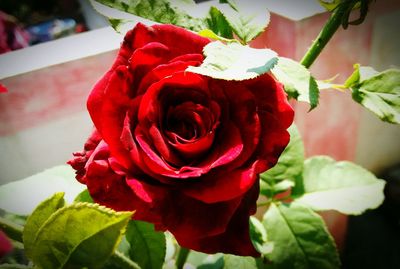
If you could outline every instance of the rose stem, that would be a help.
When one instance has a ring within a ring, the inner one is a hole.
[[[302,59],[301,64],[308,68],[312,65],[321,52],[340,26],[343,18],[350,5],[354,1],[350,1],[342,1],[334,11],[326,23],[317,37],[313,42],[311,46],[306,53]]]
[[[2,217],[0,217],[0,229],[11,239],[19,242],[23,242],[22,237],[23,230],[23,226],[13,223],[10,221]]]
[[[190,249],[185,248],[181,247],[178,253],[176,261],[176,265],[177,269],[182,269],[185,263],[190,252]]]

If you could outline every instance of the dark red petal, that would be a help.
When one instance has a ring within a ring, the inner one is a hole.
[[[132,48],[136,48],[141,47],[148,43],[153,42],[158,42],[164,44],[168,47],[172,49],[173,54],[177,56],[185,54],[194,53],[202,54],[202,51],[205,45],[207,45],[210,41],[209,39],[199,36],[199,35],[179,27],[172,25],[165,24],[161,24],[150,26],[146,26],[140,23],[139,22],[133,30],[133,33],[127,33],[126,38],[126,42],[130,43]]]
[[[136,128],[135,133],[135,138],[138,143],[140,147],[139,151],[139,155],[142,160],[141,164],[143,165],[141,167],[145,172],[152,171],[148,174],[152,175],[156,174],[155,177],[165,183],[171,183],[171,180],[165,179],[165,177],[173,178],[184,178],[199,177],[201,174],[207,172],[202,168],[194,167],[190,167],[190,169],[185,169],[185,167],[177,168],[173,167],[168,163],[153,149],[147,136],[141,128]]]
[[[132,77],[127,67],[123,66],[119,66],[111,76],[104,95],[101,115],[102,130],[101,135],[108,145],[113,156],[117,158],[120,163],[126,168],[130,168],[132,164],[129,153],[120,140],[127,110],[131,108],[133,102],[126,94],[130,89]]]
[[[233,122],[228,122],[225,126],[219,127],[221,131],[214,140],[215,142],[211,151],[198,165],[200,167],[207,167],[208,170],[222,166],[227,164],[235,160],[241,153],[243,149],[243,144],[240,133],[239,128],[232,123]]]
[[[195,61],[189,61],[185,62],[181,61],[174,61],[167,64],[162,64],[156,67],[143,77],[143,78],[138,88],[138,94],[142,94],[147,91],[147,90],[151,85],[152,84],[166,77],[178,72],[185,71],[188,67],[189,66],[197,66],[201,64],[201,62]]]
[[[157,42],[153,42],[147,44],[142,47],[135,50],[129,60],[130,67],[133,74],[133,82],[131,86],[131,91],[129,95],[133,97],[137,95],[138,89],[141,82],[144,76],[149,72],[156,67],[161,64],[167,63],[171,57],[169,48],[162,44]]]
[[[179,192],[171,192],[169,206],[163,213],[163,222],[169,231],[174,234],[178,241],[182,238],[195,241],[199,238],[223,233],[241,201],[241,197],[233,200],[221,203],[217,203],[210,205],[186,196]]]
[[[211,132],[200,138],[190,142],[184,143],[171,143],[174,147],[182,156],[186,158],[191,159],[197,156],[200,156],[209,150],[214,140],[214,138],[215,132]]]
[[[241,196],[249,190],[255,183],[258,179],[258,175],[256,170],[258,166],[258,162],[256,160],[250,167],[237,169],[230,171],[224,171],[222,170],[217,173],[211,173],[201,181],[192,183],[190,186],[182,189],[184,193],[190,196],[206,203],[213,203],[230,200]]]
[[[177,62],[197,62],[202,63],[204,59],[204,57],[202,53],[191,53],[182,55],[176,57],[171,60],[170,59],[170,63]]]
[[[243,85],[235,81],[213,81],[213,85],[216,87],[222,87],[229,102],[230,108],[230,117],[236,126],[240,126],[239,130],[243,141],[243,150],[241,154],[230,166],[234,168],[242,166],[242,164],[249,160],[250,157],[254,152],[258,144],[261,131],[261,125],[257,111],[258,108],[256,99],[252,92]]]
[[[229,123],[222,138],[210,154],[197,164],[192,166],[183,166],[179,168],[173,167],[164,161],[154,150],[149,143],[145,130],[136,127],[135,133],[135,137],[143,153],[141,156],[149,170],[160,175],[173,178],[185,178],[198,177],[208,172],[212,169],[226,164],[234,160],[238,156],[240,155],[243,146],[238,128],[231,123]]]
[[[294,116],[294,111],[288,102],[286,93],[284,92],[283,85],[277,81],[271,76],[269,74],[265,74],[260,76],[255,79],[246,81],[247,87],[252,91],[256,98],[257,102],[258,110],[261,112],[265,111],[269,112],[275,116],[279,121],[282,127],[286,129],[292,124]]]
[[[256,155],[260,161],[258,164],[257,173],[261,173],[274,166],[276,163],[280,155],[283,151],[289,142],[290,138],[288,131],[284,128],[282,128],[280,120],[274,116],[267,112],[263,113],[260,113],[260,119],[263,124],[261,136],[260,140],[260,144],[257,150]]]
[[[98,81],[92,90],[88,98],[87,103],[87,107],[92,120],[94,124],[97,129],[101,134],[102,122],[102,113],[101,115],[102,110],[104,95],[105,89],[106,89],[109,82],[111,76],[114,72],[110,70]]]
[[[93,152],[99,144],[100,143],[102,139],[99,132],[98,132],[96,128],[93,128],[91,135],[89,137],[86,142],[84,146],[84,150],[81,152],[77,152],[73,153],[74,158],[70,160],[67,162],[75,171],[76,169],[76,179],[80,182],[84,184],[86,183],[86,177],[85,179],[86,171],[86,165]]]
[[[197,95],[209,95],[208,84],[208,79],[197,74],[185,72],[178,72],[151,85],[144,95],[140,106],[138,116],[139,122],[147,120],[151,122],[158,122],[161,115],[160,108],[161,108],[160,99],[161,93],[169,98],[176,98],[176,91],[179,89],[186,95],[196,98]]]
[[[162,158],[163,158],[169,163],[175,166],[179,166],[183,165],[183,162],[173,151],[170,144],[166,142],[164,137],[161,133],[159,129],[154,125],[152,125],[149,130],[149,134],[153,142],[153,144],[155,148]]]
[[[259,257],[260,255],[255,249],[250,239],[249,222],[249,216],[255,213],[256,209],[256,203],[259,191],[258,181],[242,199],[240,204],[223,233],[212,236],[207,236],[202,238],[194,239],[189,237],[181,236],[178,234],[174,234],[178,242],[181,246],[202,252],[211,254],[219,252],[234,254],[234,255]]]
[[[165,212],[170,211],[170,204],[168,204],[170,192],[165,186],[161,186],[148,183],[147,182],[153,181],[145,175],[140,175],[136,176],[130,175],[126,177],[126,183],[140,201],[141,207],[137,207],[135,212],[134,219],[136,219],[151,222],[157,225],[158,229],[162,229],[165,230],[165,224],[162,220],[162,216]]]

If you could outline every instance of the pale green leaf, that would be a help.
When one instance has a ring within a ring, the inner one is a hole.
[[[307,207],[294,203],[289,204],[272,204],[264,216],[263,223],[268,233],[269,240],[274,243],[274,248],[271,254],[268,256],[276,269],[284,269],[288,268],[305,269],[313,268],[324,269],[329,269],[340,268],[340,263],[338,254],[333,240],[320,216]]]
[[[82,203],[77,203],[60,209],[51,215],[38,231],[34,244],[32,260],[38,266],[42,268],[80,268],[82,267],[95,268],[102,266],[113,252],[121,238],[127,224],[132,215],[132,212],[116,212],[96,204]]]
[[[24,227],[23,234],[23,238],[24,246],[26,254],[29,258],[32,258],[32,252],[34,249],[34,243],[36,239],[36,236],[40,228],[47,220],[52,214],[65,205],[64,197],[64,193],[57,193],[40,203],[28,218]]]
[[[109,18],[109,22],[115,31],[123,35],[124,35],[130,30],[134,28],[137,22],[132,20],[121,19]]]
[[[85,185],[79,183],[75,178],[74,170],[68,165],[61,165],[46,170],[37,174],[18,181],[16,181],[0,186],[0,207],[9,212],[19,215],[29,215],[35,208],[38,204],[50,196],[57,192],[65,192],[65,200],[68,202],[72,202],[77,195],[83,190],[85,189]]]
[[[187,259],[186,263],[189,268],[195,267],[193,268],[204,269],[222,269],[224,265],[224,261],[223,254],[219,253],[215,254],[208,254],[191,250]]]
[[[284,192],[290,188],[294,188],[298,189],[302,187],[295,184],[301,176],[303,170],[304,154],[304,146],[300,134],[297,129],[297,127],[293,124],[288,130],[290,134],[290,142],[282,153],[275,166],[260,175],[260,193],[268,197],[272,197],[277,194]]]
[[[368,67],[359,67],[358,71],[359,77],[357,82],[351,81],[354,83],[346,82],[352,88],[352,96],[354,100],[374,113],[382,120],[391,123],[400,124],[400,70],[396,69],[389,69],[382,72],[378,72]]]
[[[339,0],[318,0],[321,5],[322,6],[329,11],[332,11],[338,7],[338,5],[343,1]]]
[[[129,255],[132,260],[139,264],[142,269],[153,269],[162,268],[166,253],[166,239],[164,233],[160,232],[155,232],[153,224],[141,221],[130,221],[127,228],[126,239],[130,244],[130,248]]]
[[[331,158],[326,156],[318,156],[306,160],[303,175],[303,182],[305,194],[295,201],[306,204],[316,210],[336,210],[345,214],[361,214],[366,210],[378,207],[384,201],[384,196],[383,191],[385,183],[384,181],[376,178],[373,174],[361,167],[353,163],[346,161],[337,162]]]
[[[218,41],[214,41],[205,46],[203,52],[206,57],[202,64],[198,67],[190,66],[185,70],[187,71],[207,76],[218,79],[231,80],[241,80],[252,79],[269,71],[275,64],[277,60],[276,54],[274,51],[267,49],[255,49],[235,43],[224,44]]]
[[[201,30],[198,34],[201,36],[215,40],[217,40],[225,42],[239,42],[235,39],[228,39],[224,37],[218,35],[211,30],[209,29],[203,29],[205,30]]]
[[[235,269],[239,268],[244,269],[257,269],[257,267],[256,260],[252,257],[234,256],[236,255],[225,254],[224,257],[224,269]]]
[[[269,242],[268,241],[267,236],[267,232],[261,222],[255,217],[251,216],[250,219],[250,236],[253,244],[256,249],[259,253],[263,255],[271,253],[273,249],[273,243]]]
[[[115,9],[156,22],[168,24],[172,24],[186,28],[194,31],[198,31],[204,29],[204,20],[190,15],[189,14],[188,10],[197,8],[194,2],[190,0],[176,0],[172,1],[164,0],[138,0],[134,1],[120,0],[90,0],[93,2],[97,2]],[[97,5],[95,10],[110,18],[110,13],[105,9]],[[114,16],[112,19],[116,19]]]
[[[224,38],[231,39],[233,38],[233,32],[232,28],[225,17],[219,9],[213,6],[210,8],[208,16],[206,18],[207,27],[218,36],[220,36]]]
[[[286,93],[291,97],[297,100],[310,103],[311,109],[315,108],[318,105],[319,93],[318,85],[316,81],[311,75],[309,70],[299,63],[295,61],[288,58],[283,57],[279,57],[278,62],[272,70],[271,70],[274,75],[284,86]]]
[[[261,33],[262,33],[269,23],[270,15],[268,10],[268,6],[267,2],[257,1],[256,3],[250,4],[244,1],[234,2],[230,0],[228,4],[223,4],[215,5],[238,38],[245,44],[247,44]]]

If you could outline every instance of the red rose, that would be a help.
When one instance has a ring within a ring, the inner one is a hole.
[[[95,201],[118,210],[137,210],[133,218],[154,223],[159,230],[168,230],[174,235],[181,246],[207,253],[223,252],[232,254],[259,256],[249,238],[249,216],[255,213],[259,189],[259,174],[273,166],[290,139],[287,129],[293,120],[293,111],[287,101],[282,85],[266,74],[252,80],[242,81],[227,81],[214,79],[185,71],[188,66],[199,66],[203,60],[202,49],[210,41],[186,30],[170,25],[157,25],[150,27],[140,24],[127,33],[115,62],[111,68],[95,86],[88,99],[88,108],[96,129],[87,143],[83,152],[75,154],[75,158],[69,162],[77,171],[78,180],[86,185]]]

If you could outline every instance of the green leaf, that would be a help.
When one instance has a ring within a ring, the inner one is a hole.
[[[306,160],[303,175],[303,181],[305,194],[295,201],[311,206],[315,210],[336,210],[345,214],[362,214],[365,210],[376,208],[383,202],[384,198],[383,190],[385,183],[384,181],[376,178],[373,174],[361,167],[353,163],[346,161],[337,162],[331,158],[326,156],[318,156]]]
[[[292,188],[292,192],[301,188],[301,186],[296,186],[296,182],[298,182],[303,172],[304,154],[304,146],[299,132],[296,126],[293,124],[288,130],[290,134],[290,142],[282,153],[275,166],[260,175],[260,193],[268,197],[272,197],[289,189]]]
[[[24,265],[16,264],[1,264],[0,267],[0,269],[30,269],[33,267]]]
[[[324,269],[329,269],[340,268],[340,263],[338,254],[333,240],[320,216],[307,207],[295,203],[287,204],[272,204],[264,216],[263,223],[268,233],[269,238],[274,244],[274,248],[271,254],[268,256],[276,269],[284,269],[288,268],[305,269],[313,268]]]
[[[219,12],[218,16],[221,17],[222,15],[224,19],[221,19],[224,30],[227,27],[226,24],[227,23],[236,35],[244,44],[248,43],[264,31],[264,29],[269,25],[270,15],[268,9],[268,2],[257,2],[257,4],[249,4],[244,1],[239,1],[235,3],[234,1],[228,1],[228,4],[223,4],[215,5],[215,7]]]
[[[400,124],[400,70],[396,69],[389,69],[382,72],[378,72],[369,67],[360,67],[356,66],[356,72],[346,81],[345,85],[351,87],[352,91],[352,96],[354,100],[377,115],[382,120],[391,123]]]
[[[162,268],[162,267],[166,253],[166,239],[164,233],[160,232],[155,232],[153,224],[141,221],[130,221],[127,228],[126,238],[130,245],[130,258],[134,261],[139,264],[141,268],[146,269],[153,269]]]
[[[188,264],[191,266],[195,268],[202,269],[222,269],[224,265],[224,263],[223,254],[219,253],[215,254],[208,254],[195,251],[191,250],[187,259],[186,264]]]
[[[288,58],[283,57],[279,57],[278,63],[275,66],[271,71],[274,75],[284,86],[286,93],[291,97],[297,100],[310,103],[311,109],[315,108],[318,105],[319,93],[318,85],[316,81],[311,75],[309,70],[305,67],[299,63],[295,61]]]
[[[281,181],[287,179],[294,182],[295,177],[302,173],[303,169],[304,155],[304,146],[299,132],[296,126],[293,124],[288,130],[290,134],[290,142],[282,153],[278,160],[277,164],[272,168],[268,170],[260,175],[262,180],[269,183],[273,183]],[[284,184],[290,184],[289,182]]]
[[[138,0],[134,1],[116,0],[91,0],[92,3],[97,2],[109,7],[156,22],[168,24],[172,24],[186,28],[194,31],[198,31],[204,29],[204,20],[190,15],[188,11],[197,7],[194,2],[190,0],[177,0],[173,1],[163,0]],[[97,11],[105,16],[110,17],[110,12],[100,5],[94,3],[94,6]],[[121,19],[119,18],[111,18],[114,19]]]
[[[42,268],[80,268],[82,267],[95,268],[102,266],[113,252],[122,235],[127,224],[132,215],[132,212],[116,212],[96,204],[82,203],[77,203],[60,209],[51,215],[41,227],[37,233],[32,253],[32,259],[35,264]]]
[[[89,189],[86,189],[84,190],[76,196],[75,200],[73,201],[76,202],[81,202],[94,203],[94,202],[88,190]]]
[[[36,236],[40,228],[52,214],[65,205],[64,197],[64,193],[57,193],[40,203],[28,218],[24,227],[23,234],[23,239],[26,255],[30,258],[32,258],[32,253],[34,250],[34,243],[36,239]]]
[[[205,30],[201,30],[198,34],[201,36],[208,38],[225,42],[239,42],[235,39],[228,39],[218,35],[211,30],[209,29],[203,29]]]
[[[68,165],[61,165],[46,170],[37,174],[18,181],[16,181],[0,186],[0,207],[8,212],[20,215],[29,215],[35,208],[38,204],[50,196],[57,192],[64,192],[66,201],[71,203],[78,194],[85,188],[85,185],[79,183],[75,178],[74,170]]]
[[[239,268],[244,269],[257,269],[257,267],[256,260],[252,257],[247,257],[225,254],[224,257],[224,269],[235,269]]]
[[[321,5],[322,6],[329,11],[332,11],[337,8],[340,3],[343,1],[339,0],[334,0],[330,1],[322,0],[318,0]]]
[[[250,236],[253,244],[257,251],[263,255],[271,253],[273,249],[273,243],[267,241],[267,233],[264,227],[260,221],[256,218],[252,216],[250,218]]]
[[[218,79],[231,80],[244,80],[254,78],[267,72],[274,66],[277,60],[276,53],[269,49],[255,49],[235,43],[224,44],[218,41],[214,41],[205,46],[203,52],[206,57],[202,64],[198,67],[190,66],[185,70],[187,71],[207,76]]]
[[[229,24],[225,17],[219,9],[213,6],[209,9],[209,14],[206,20],[208,28],[218,36],[220,36],[227,39],[232,39],[233,37],[233,32],[232,28]]]
[[[113,18],[109,18],[108,20],[110,24],[116,32],[117,32],[124,35],[131,29],[136,25],[136,22],[132,20],[120,19]]]

